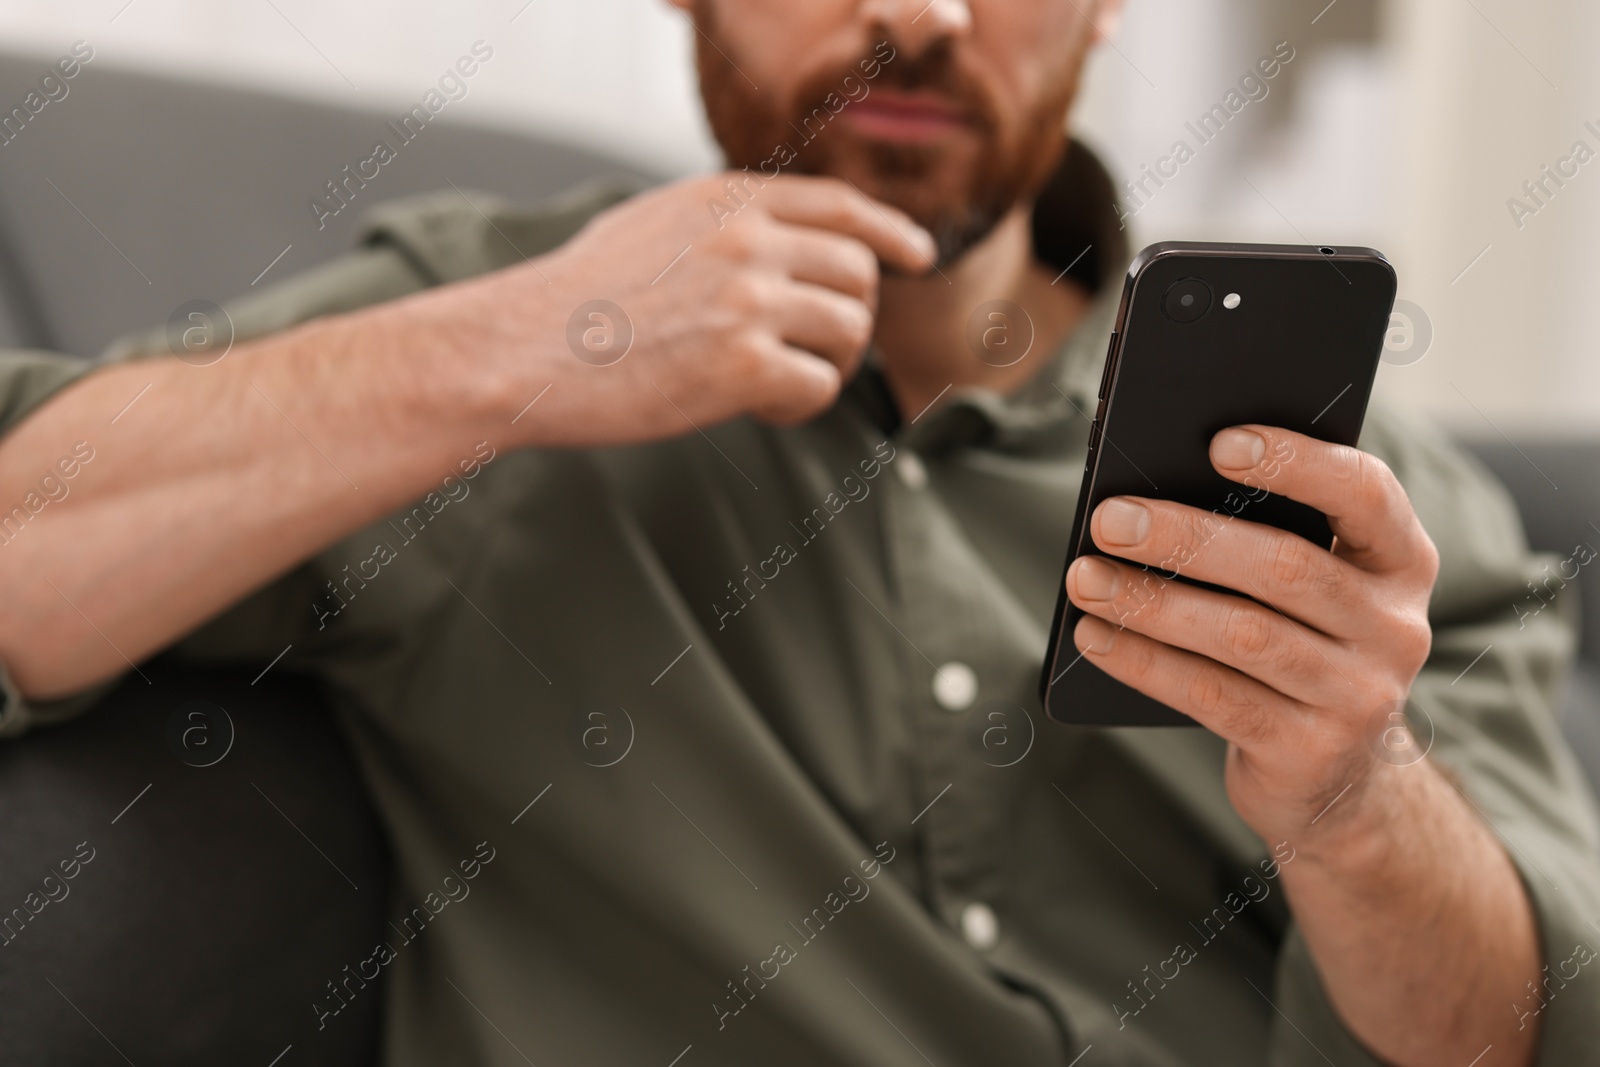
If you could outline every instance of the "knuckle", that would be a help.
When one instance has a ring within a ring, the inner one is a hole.
[[[1139,687],[1155,673],[1157,665],[1157,648],[1155,642],[1141,638],[1136,638],[1130,641],[1124,639],[1125,635],[1119,635],[1116,653],[1121,655],[1126,673],[1132,680],[1135,687]]]
[[[740,333],[732,347],[737,371],[755,377],[765,375],[772,363],[772,351],[770,339],[763,331],[752,329]]]
[[[775,295],[770,282],[753,272],[741,271],[728,280],[723,289],[724,299],[739,315],[741,319],[763,318],[768,315],[773,305]]]
[[[1265,568],[1266,576],[1274,587],[1296,594],[1307,592],[1319,583],[1323,573],[1319,561],[1308,543],[1291,536],[1276,537],[1267,555]]]
[[[1430,588],[1438,576],[1441,564],[1441,556],[1435,543],[1427,533],[1423,531],[1419,522],[1417,523],[1420,566]]]
[[[739,265],[747,265],[755,260],[762,246],[762,242],[754,224],[747,220],[738,220],[750,223],[745,225],[730,225],[719,232],[715,238],[716,247],[721,256],[729,261]]]
[[[772,370],[766,347],[759,335],[749,332],[736,336],[725,348],[723,359],[716,361],[717,365],[714,371],[708,360],[704,370],[712,377],[711,385],[718,381],[741,384],[753,394],[764,395],[772,391]]]
[[[840,316],[846,341],[855,348],[863,348],[871,339],[874,328],[874,319],[868,308],[859,301],[847,298],[841,301]]]
[[[1433,635],[1431,626],[1425,617],[1417,613],[1408,613],[1397,625],[1397,644],[1409,663],[1419,665],[1426,661],[1431,652]]]
[[[1166,557],[1162,562],[1163,570],[1173,570],[1168,564],[1170,560],[1187,556],[1193,552],[1196,546],[1204,544],[1204,539],[1200,534],[1202,522],[1185,510],[1171,516],[1163,507],[1150,509],[1152,520],[1150,531],[1146,538],[1148,543],[1166,548]]]
[[[1186,696],[1198,718],[1215,722],[1226,735],[1245,745],[1267,742],[1274,729],[1269,710],[1257,697],[1247,692],[1238,692],[1226,675],[1216,669],[1201,669],[1190,679]]]
[[[1277,733],[1274,719],[1265,705],[1255,699],[1245,699],[1230,706],[1227,725],[1231,736],[1244,746],[1251,747],[1266,744]]]
[[[1294,683],[1316,682],[1331,670],[1330,661],[1309,642],[1316,639],[1308,637],[1304,640],[1281,640],[1267,655],[1271,658],[1276,673]]]
[[[1187,687],[1186,698],[1189,705],[1202,716],[1209,717],[1214,716],[1228,709],[1233,703],[1228,692],[1228,688],[1219,672],[1209,669],[1202,669],[1195,672]]]
[[[844,274],[852,287],[852,292],[864,298],[870,298],[876,293],[879,281],[879,274],[876,255],[866,245],[858,241],[848,241],[845,246],[841,259]]]
[[[1152,615],[1162,610],[1163,601],[1162,592],[1166,583],[1158,576],[1148,571],[1142,571],[1137,579],[1125,580],[1123,587],[1113,605],[1113,610],[1119,623],[1124,625],[1131,619]]]
[[[1400,483],[1387,463],[1373,454],[1353,448],[1354,458],[1352,479],[1360,503],[1371,508],[1387,508],[1397,503],[1396,498],[1404,496]]]
[[[1224,646],[1237,657],[1252,662],[1260,660],[1270,649],[1274,638],[1273,628],[1269,621],[1260,611],[1241,603],[1228,609],[1223,628]]]

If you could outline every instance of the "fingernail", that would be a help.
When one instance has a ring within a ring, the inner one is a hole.
[[[1116,567],[1108,562],[1094,557],[1086,556],[1073,563],[1073,576],[1074,588],[1080,599],[1100,601],[1107,601],[1113,598],[1121,578]]]
[[[1085,616],[1075,628],[1075,641],[1081,650],[1098,654],[1104,654],[1110,652],[1114,644],[1116,631],[1110,624],[1092,616]]]
[[[1220,467],[1231,469],[1246,469],[1254,467],[1263,458],[1267,443],[1258,433],[1238,428],[1229,428],[1220,432],[1214,437],[1211,450],[1214,461]]]
[[[912,233],[919,250],[925,259],[932,261],[938,257],[938,245],[932,235],[926,230],[918,226],[913,229]]]
[[[1149,534],[1150,518],[1148,510],[1142,505],[1124,499],[1111,499],[1102,504],[1098,510],[1100,541],[1105,544],[1127,546],[1139,543]]]

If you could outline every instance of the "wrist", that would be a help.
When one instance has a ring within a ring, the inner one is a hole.
[[[1417,864],[1427,865],[1444,824],[1456,814],[1461,802],[1433,762],[1425,760],[1405,767],[1380,763],[1368,767],[1343,795],[1332,802],[1305,833],[1293,840],[1297,853],[1296,874],[1301,878],[1340,885],[1350,890],[1381,896],[1397,890]]]
[[[1399,1065],[1466,1062],[1490,1043],[1508,1064],[1528,1062],[1537,1030],[1516,1023],[1505,1005],[1520,1003],[1526,980],[1538,977],[1541,950],[1533,905],[1506,850],[1470,803],[1456,791],[1446,768],[1426,760],[1409,766],[1376,768],[1342,821],[1298,843],[1295,862],[1282,867],[1282,886],[1332,1006],[1346,1026],[1378,1057]]]

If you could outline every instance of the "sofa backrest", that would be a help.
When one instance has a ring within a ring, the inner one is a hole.
[[[396,132],[406,108],[367,110],[123,71],[102,55],[80,65],[75,76],[39,85],[59,55],[0,55],[0,346],[46,347],[81,355],[94,355],[116,336],[162,323],[180,305],[195,298],[220,302],[245,291],[270,263],[263,285],[348,250],[361,212],[382,200],[450,187],[493,192],[518,201],[535,200],[596,176],[651,177],[635,166],[555,140],[461,124],[450,110]],[[307,204],[315,197],[335,206],[325,183],[344,180],[350,205],[322,220]],[[395,155],[361,186],[379,140],[391,145]]]

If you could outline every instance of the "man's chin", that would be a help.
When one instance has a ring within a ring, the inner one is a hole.
[[[825,169],[824,175],[840,178],[871,198],[899,209],[931,234],[939,250],[936,265],[943,268],[953,264],[990,234],[1009,209],[1011,204],[986,203],[972,193],[970,182],[963,187],[950,181],[952,170],[934,162],[926,168],[899,165],[886,170],[873,167],[847,166]]]
[[[975,204],[965,199],[946,200],[933,205],[919,198],[897,198],[891,194],[876,197],[902,210],[933,237],[937,250],[934,266],[944,270],[956,264],[991,235],[1010,208],[1010,204]]]

